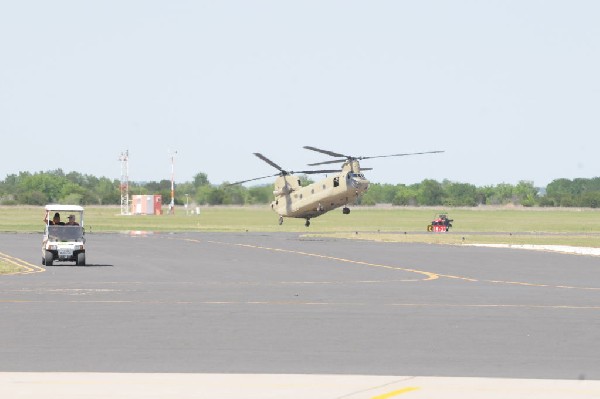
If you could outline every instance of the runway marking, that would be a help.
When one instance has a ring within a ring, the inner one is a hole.
[[[427,278],[419,280],[402,280],[405,281],[430,281],[444,277],[450,279],[460,280],[470,282],[479,282],[495,284],[516,285],[531,287],[562,289],[585,290],[590,290],[595,291],[600,290],[600,287],[581,287],[565,285],[557,285],[523,282],[499,280],[478,279],[464,276],[449,275],[427,271],[397,267],[354,260],[292,250],[237,243],[232,243],[209,240],[206,240],[205,242],[216,244],[237,246],[278,252],[282,252],[314,257],[374,267],[403,271],[425,275]],[[186,238],[185,241],[200,243],[204,241],[199,240]]]
[[[1,274],[0,275],[8,275],[27,274],[38,273],[46,271],[46,269],[29,263],[21,259],[0,252],[0,261],[3,261],[13,265],[21,269],[14,272]]]
[[[342,307],[346,306],[350,307],[363,306],[391,307],[454,308],[491,308],[502,309],[516,308],[527,309],[584,310],[600,311],[600,305],[595,306],[559,305],[514,304],[461,304],[439,303],[376,303],[354,302],[331,302],[275,301],[198,301],[154,300],[150,301],[136,300],[37,300],[0,299],[0,303],[11,304],[65,303],[78,304],[122,304],[145,305],[214,305],[218,306],[225,305],[238,305],[261,306],[265,305],[288,306],[337,306]]]
[[[531,283],[514,281],[492,280],[480,280],[483,282],[498,284],[515,285],[525,286],[529,287],[552,288],[568,289],[579,290],[600,290],[600,287],[582,287],[563,285],[556,285],[535,283]]]
[[[372,399],[386,399],[406,393],[421,389],[418,387],[408,387],[398,390],[394,391],[384,394],[373,397]]]
[[[207,240],[206,242],[215,244],[230,245],[276,252],[290,253],[299,255],[319,258],[367,266],[387,269],[404,271],[424,275],[428,278],[421,280],[405,280],[408,281],[428,281],[438,279],[440,275],[430,272],[392,266],[373,263],[342,258],[325,255],[285,249],[260,246],[248,244],[235,243],[231,243]],[[203,241],[194,239],[182,239],[185,241],[200,243]]]

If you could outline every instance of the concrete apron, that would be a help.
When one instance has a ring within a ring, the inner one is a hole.
[[[600,398],[600,381],[578,380],[551,380],[439,377],[384,376],[330,375],[205,374],[158,373],[51,373],[5,372],[0,374],[0,391],[2,398],[35,399],[59,398],[64,399],[151,399],[155,398],[266,399],[421,399],[429,398],[444,399],[512,399],[520,398],[537,399],[568,399]]]

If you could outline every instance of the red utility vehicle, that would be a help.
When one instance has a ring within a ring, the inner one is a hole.
[[[431,224],[427,226],[427,232],[448,232],[452,225],[453,219],[448,218],[447,214],[439,214],[431,223]]]

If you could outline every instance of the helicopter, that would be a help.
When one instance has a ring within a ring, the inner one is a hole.
[[[374,156],[363,156],[355,157],[310,146],[304,146],[305,149],[321,153],[336,158],[328,161],[308,164],[308,166],[342,163],[341,169],[321,170],[287,171],[271,160],[260,153],[254,153],[254,155],[279,171],[277,174],[259,177],[233,183],[229,185],[235,185],[271,177],[277,177],[274,184],[274,199],[270,205],[272,210],[279,215],[279,226],[283,223],[284,217],[305,219],[305,227],[310,226],[310,220],[332,210],[343,206],[342,214],[350,214],[349,204],[357,201],[359,197],[367,191],[370,183],[361,171],[372,170],[372,168],[361,168],[359,161],[367,159],[441,153],[445,151],[432,151]],[[303,187],[299,177],[295,174],[328,174],[334,172],[333,176]]]

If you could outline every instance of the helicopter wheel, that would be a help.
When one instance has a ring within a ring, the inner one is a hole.
[[[281,225],[283,224],[283,218],[281,215],[279,218],[278,224]]]
[[[343,214],[350,214],[350,208],[346,207],[344,207],[343,210]]]
[[[310,220],[308,219],[306,219],[305,226],[308,227],[310,226]]]

